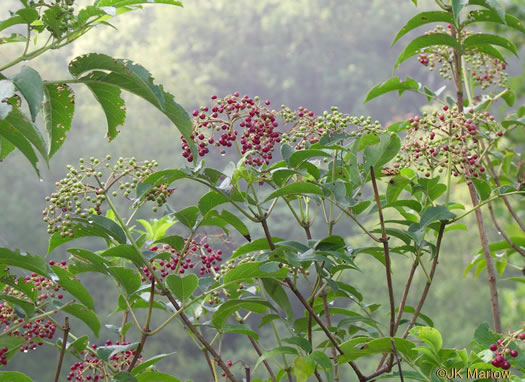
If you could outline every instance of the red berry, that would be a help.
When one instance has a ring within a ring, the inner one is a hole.
[[[512,357],[514,358],[518,356],[518,351],[516,350],[512,350],[510,353],[511,357]]]
[[[496,344],[492,344],[491,346],[490,344],[490,350],[492,351],[496,351],[498,347]]]
[[[521,340],[525,340],[525,332],[521,333],[520,333],[519,337]]]

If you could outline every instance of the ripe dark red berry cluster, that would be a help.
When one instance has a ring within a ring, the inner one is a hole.
[[[174,248],[167,244],[157,245],[150,248],[150,251],[157,252],[160,257],[151,261],[153,271],[160,271],[160,276],[164,278],[172,273],[184,274],[185,272],[194,269],[198,269],[200,276],[221,270],[218,263],[222,261],[222,250],[215,250],[203,239],[201,240],[193,240],[185,245],[186,250],[183,255]],[[153,277],[147,267],[144,267],[143,270],[146,277],[151,281]],[[145,281],[144,276],[142,281]],[[164,254],[168,256],[161,256]]]
[[[479,142],[483,140],[487,147],[503,136],[503,132],[498,130],[498,126],[494,117],[487,112],[479,113],[470,108],[467,114],[459,112],[456,107],[443,106],[440,112],[426,113],[421,117],[417,116],[409,120],[410,126],[407,130],[407,135],[394,165],[395,168],[412,166],[429,178],[435,169],[439,174],[448,169],[449,159],[451,163],[451,171],[454,176],[464,176],[468,179],[482,177],[486,170],[483,163],[486,154]]]
[[[43,211],[43,219],[48,225],[48,233],[60,232],[61,236],[74,237],[74,218],[87,218],[92,214],[102,215],[101,206],[109,195],[118,197],[118,192],[114,189],[119,189],[122,195],[127,199],[137,185],[154,172],[158,165],[156,161],[137,162],[135,158],[119,158],[113,166],[110,162],[112,156],[108,156],[100,160],[92,157],[88,160],[80,159],[78,170],[70,165],[66,166],[69,172],[65,178],[56,183],[57,191],[46,197],[47,206]],[[151,188],[145,196],[146,200],[156,201],[158,205],[162,205],[174,190],[167,189],[163,184]]]
[[[75,362],[70,368],[70,372],[66,379],[69,381],[104,381],[107,375],[106,372],[105,363],[96,357],[93,352],[85,351],[81,353],[85,356],[83,362]],[[136,349],[131,349],[131,350],[120,352],[111,356],[108,362],[117,372],[122,371],[127,371],[136,353]],[[122,342],[116,341],[114,345],[129,345],[129,342]],[[104,346],[109,346],[113,345],[112,340],[107,340]],[[136,365],[142,363],[142,355],[139,355]],[[99,347],[95,344],[91,346],[94,351]]]
[[[510,369],[511,365],[507,357],[515,358],[518,357],[519,353],[517,349],[511,349],[510,347],[512,343],[519,343],[516,341],[525,341],[525,332],[515,332],[504,338],[498,340],[496,344],[491,344],[489,349],[494,352],[494,357],[491,362],[493,366],[506,370]]]
[[[7,365],[7,356],[8,348],[6,347],[4,347],[0,349],[0,364],[5,365],[3,366]]]
[[[269,109],[270,101],[261,102],[257,96],[253,98],[246,96],[240,97],[238,91],[233,94],[222,98],[213,95],[212,100],[215,104],[210,108],[205,105],[198,110],[194,110],[192,114],[194,118],[192,139],[198,147],[198,155],[202,157],[209,153],[209,146],[213,145],[220,149],[220,153],[224,156],[226,149],[235,145],[241,155],[245,157],[245,163],[255,166],[267,165],[271,159],[275,144],[281,141],[280,133],[276,129],[279,125],[276,112]],[[194,158],[187,141],[181,136],[183,155],[189,162],[193,162]]]

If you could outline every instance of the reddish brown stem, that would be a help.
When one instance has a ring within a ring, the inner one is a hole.
[[[496,275],[491,255],[482,213],[481,209],[475,209],[475,214],[478,226],[478,229],[482,246],[482,251],[485,259],[488,278],[492,314],[494,329],[496,332],[501,333],[502,331],[498,294],[496,283]],[[471,182],[468,186],[472,202],[474,207],[479,203],[474,186]]]
[[[269,364],[265,359],[263,362],[263,363],[267,370],[273,382],[276,382],[276,378]],[[248,336],[249,339],[252,345],[259,357],[263,354],[256,342],[251,336]],[[249,367],[248,369],[248,374],[249,372]]]
[[[433,260],[431,270],[429,275],[429,279],[426,284],[423,291],[418,304],[416,308],[413,316],[410,322],[403,335],[403,339],[407,337],[411,328],[413,327],[420,313],[425,301],[432,283],[435,272],[438,262],[440,249],[446,223],[442,222],[439,230],[436,245],[436,253]]]
[[[61,369],[66,350],[67,344],[67,340],[69,333],[70,329],[68,317],[65,317],[65,320],[63,330],[64,330],[61,349],[57,366],[54,382],[58,382],[60,377]]]
[[[143,350],[147,337],[148,332],[150,332],[150,322],[152,313],[155,291],[155,279],[152,279],[149,299],[148,314],[144,328],[142,330],[142,336],[134,356],[128,368],[128,372],[131,372],[135,366]]]
[[[379,193],[375,177],[373,166],[371,166],[370,169],[372,183],[379,216],[382,234],[380,241],[383,243],[385,259],[386,276],[389,299],[390,311],[390,336],[393,337],[395,329],[395,304],[393,286],[391,275],[391,264],[389,250],[388,238],[386,231]]]

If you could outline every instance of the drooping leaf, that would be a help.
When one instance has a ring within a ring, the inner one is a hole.
[[[195,150],[194,142],[191,138],[192,130],[192,123],[190,117],[182,107],[175,102],[173,95],[163,90],[161,86],[154,84],[152,75],[143,67],[128,60],[118,59],[102,54],[88,54],[75,58],[69,65],[69,69],[72,75],[78,78],[81,74],[90,73],[79,79],[87,85],[100,84],[118,87],[145,99],[166,115],[176,126],[193,150]],[[100,72],[100,70],[109,71],[109,73]],[[123,0],[124,3],[129,0]]]
[[[481,179],[479,179],[473,178],[472,181],[478,194],[481,201],[483,201],[489,198],[491,193],[491,188],[489,184],[485,181]]]
[[[63,311],[79,319],[85,323],[93,332],[97,338],[99,333],[101,326],[100,322],[95,312],[91,310],[85,306],[80,304],[72,304],[74,305],[69,305],[63,308]]]
[[[27,271],[34,272],[47,278],[49,277],[47,266],[42,258],[38,256],[31,256],[30,254],[22,253],[5,248],[0,248],[0,264],[4,264],[8,266],[12,266],[27,270]]]
[[[262,281],[264,288],[268,294],[286,314],[288,320],[291,321],[293,318],[293,310],[291,304],[287,295],[284,289],[279,282],[273,279],[269,278],[263,278]]]
[[[141,283],[141,277],[137,272],[132,269],[120,267],[109,267],[108,270],[112,275],[125,289],[127,294],[129,295],[135,292],[140,287]]]
[[[44,89],[44,95],[45,95],[43,111],[45,124],[49,139],[49,157],[52,157],[64,143],[66,137],[66,133],[71,129],[75,106],[74,91],[66,84],[59,85],[45,84]]]
[[[159,354],[141,363],[134,368],[131,372],[134,376],[142,372],[154,364],[171,355],[175,354],[175,352],[171,352],[173,353]]]
[[[229,324],[224,326],[222,330],[225,333],[237,333],[249,336],[258,341],[259,337],[258,333],[250,329],[247,325],[243,324]]]
[[[324,194],[321,188],[313,183],[302,182],[300,183],[292,183],[280,188],[269,195],[266,201],[279,197],[307,194],[314,194],[322,196]]]
[[[94,226],[103,230],[112,237],[120,243],[126,243],[127,239],[124,230],[117,223],[110,219],[104,216],[100,215],[90,215],[89,219],[88,224],[94,225]]]
[[[424,213],[422,214],[420,222],[421,226],[425,227],[434,222],[439,221],[444,221],[452,219],[456,216],[454,213],[450,212],[450,210],[444,206],[437,206],[435,207],[431,207],[424,211]]]
[[[113,382],[137,382],[137,379],[131,373],[125,372],[119,372],[113,376]]]
[[[463,25],[466,25],[477,22],[492,22],[505,25],[525,33],[525,28],[522,22],[517,18],[511,15],[506,14],[503,22],[498,13],[488,10],[475,10],[470,12],[469,13],[468,17],[463,23]]]
[[[402,37],[409,32],[420,26],[430,23],[441,22],[449,24],[453,24],[454,19],[452,15],[448,12],[440,11],[429,11],[427,12],[422,12],[415,16],[406,23],[401,29],[396,36],[392,44],[393,45]]]
[[[80,302],[86,306],[90,309],[94,311],[94,301],[88,290],[81,284],[81,282],[75,279],[73,274],[67,271],[56,265],[54,265],[50,268],[52,268],[54,273],[58,276],[61,287],[68,292]]]
[[[116,7],[121,7],[133,5],[148,4],[155,4],[153,3],[162,4],[167,4],[182,7],[182,2],[174,0],[100,0],[97,4],[98,7],[105,7],[109,6]]]
[[[264,361],[268,359],[270,359],[280,355],[287,354],[297,355],[299,353],[298,352],[295,348],[287,346],[280,346],[262,354],[257,361],[255,366],[253,370],[255,371],[260,364]]]
[[[430,327],[423,327],[419,326],[411,329],[410,334],[418,338],[424,342],[431,347],[437,354],[441,350],[443,343],[442,337],[440,333],[437,329]]]
[[[293,369],[297,379],[297,382],[307,382],[308,378],[314,374],[315,370],[315,362],[311,357],[307,356],[305,357],[296,357],[293,364]]]
[[[13,82],[17,88],[22,94],[27,101],[33,122],[36,120],[37,115],[40,110],[44,94],[44,88],[41,76],[37,71],[28,66],[23,66],[20,71],[12,78]]]
[[[228,202],[228,198],[223,194],[219,192],[212,190],[199,199],[198,206],[200,211],[203,215],[212,209],[220,205]]]
[[[345,354],[337,359],[340,364],[365,356],[382,353],[389,353],[393,352],[392,342],[390,337],[385,337],[378,339],[372,339],[364,337],[359,337],[343,343],[340,346],[344,353]],[[410,359],[414,359],[417,355],[417,351],[414,350],[415,344],[412,342],[402,338],[395,337],[393,340],[395,345],[396,351],[402,355],[406,356]]]
[[[116,246],[112,247],[102,253],[101,256],[106,257],[114,257],[126,259],[132,261],[136,265],[140,266],[143,265],[143,261],[140,256],[132,245],[126,244]]]
[[[98,358],[103,361],[107,361],[114,355],[124,352],[136,349],[139,343],[132,343],[127,345],[113,345],[101,346],[97,347],[96,352]]]
[[[179,221],[191,230],[194,226],[196,222],[199,215],[199,208],[196,206],[191,206],[184,209],[178,211],[174,214]]]
[[[502,5],[498,0],[469,0],[469,5],[476,5],[484,7],[495,12],[504,24],[506,22],[505,17],[505,9]]]
[[[434,34],[424,35],[416,38],[410,42],[403,52],[400,55],[393,69],[396,70],[398,66],[409,58],[416,54],[422,49],[432,46],[447,46],[456,49],[460,48],[459,47],[455,38],[448,34],[442,33],[436,33]]]
[[[232,258],[236,258],[245,254],[254,252],[259,251],[268,250],[270,249],[267,238],[261,238],[245,244],[236,249],[232,254]],[[275,244],[284,240],[280,238],[272,237],[272,240]]]
[[[241,310],[245,310],[260,314],[264,312],[269,308],[273,308],[271,304],[264,299],[252,298],[246,299],[232,299],[227,301],[221,305],[219,307],[212,317],[212,323],[217,329],[221,329],[225,324],[229,317],[235,312]]]
[[[71,237],[68,235],[62,236],[60,232],[56,232],[52,234],[49,240],[48,253],[52,251],[56,248],[68,242],[84,237],[99,237],[104,239],[109,240],[110,237],[105,230],[100,227],[90,224],[77,224],[72,227],[73,229],[73,236]]]
[[[400,95],[407,90],[418,90],[419,86],[418,82],[408,76],[405,81],[401,81],[399,77],[393,77],[382,83],[377,85],[370,90],[365,99],[364,103],[366,103],[372,99],[384,94],[394,91],[398,91]]]
[[[464,40],[462,45],[464,49],[470,49],[478,47],[480,45],[495,45],[500,46],[510,51],[518,58],[518,54],[516,46],[509,40],[503,37],[497,35],[480,33],[469,36]]]
[[[220,216],[220,217],[230,225],[236,229],[241,235],[247,239],[245,240],[251,241],[251,237],[248,228],[241,219],[234,214],[226,210],[223,210]]]
[[[287,268],[277,268],[279,269],[271,272],[265,271],[263,267],[266,263],[258,262],[250,262],[248,263],[241,264],[230,270],[224,275],[224,283],[229,283],[235,281],[257,278],[275,278],[284,279],[289,271]]]
[[[111,142],[118,134],[126,119],[126,112],[125,103],[121,96],[121,90],[116,87],[102,83],[94,82],[87,82],[86,84],[93,94],[101,106],[105,114],[108,127],[107,136]],[[98,72],[95,72],[91,75],[96,76]],[[100,73],[104,76],[105,76],[105,73]]]

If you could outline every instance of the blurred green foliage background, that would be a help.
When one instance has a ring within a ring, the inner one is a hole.
[[[116,19],[117,30],[101,26],[67,48],[45,55],[30,63],[46,80],[67,77],[67,63],[74,57],[87,52],[103,52],[119,58],[128,58],[144,65],[165,88],[189,111],[207,103],[212,94],[225,95],[236,91],[270,100],[276,109],[282,104],[292,107],[304,106],[318,113],[336,104],[344,113],[370,115],[384,124],[417,114],[426,101],[421,97],[406,94],[401,100],[392,94],[363,106],[363,99],[369,88],[391,76],[393,63],[403,44],[391,48],[392,37],[416,11],[411,1],[367,0],[262,0],[257,1],[193,0],[184,2],[184,8],[153,6]],[[18,151],[10,156],[0,167],[0,245],[43,255],[48,252],[46,225],[41,219],[45,195],[53,191],[57,180],[64,176],[66,163],[78,163],[79,157],[135,156],[139,159],[156,159],[162,168],[184,166],[178,132],[164,117],[143,101],[127,96],[128,121],[118,138],[110,144],[105,137],[105,118],[98,105],[86,89],[75,88],[77,95],[75,120],[65,145],[53,159],[41,183]],[[485,273],[474,279],[472,272],[464,277],[463,272],[480,247],[476,229],[465,231],[453,231],[446,236],[437,275],[423,312],[433,318],[436,328],[444,334],[445,345],[461,347],[467,346],[476,327],[482,321],[490,322],[490,307]],[[159,368],[182,379],[208,381],[203,356],[186,338],[182,326],[173,324],[146,345],[146,357],[157,353],[178,352],[159,364]],[[377,303],[387,302],[382,265],[371,257],[358,260],[361,271],[348,281],[364,292],[366,301]],[[53,349],[40,349],[37,354],[21,354],[8,366],[12,369],[22,370],[37,381],[50,381],[54,372],[57,354]],[[499,281],[505,328],[517,327],[525,316],[525,283]],[[120,317],[114,313],[117,292],[95,276],[83,277],[96,300],[97,310],[105,323],[119,325]],[[400,77],[410,75],[435,90],[446,84],[439,76],[428,72],[414,59],[400,70]],[[246,340],[233,336],[222,346],[227,360],[254,360],[256,356]],[[175,209],[185,207],[204,191],[193,184],[181,184],[168,203]],[[300,231],[294,230],[284,214],[276,213],[272,221],[273,235],[290,239],[304,239]],[[345,237],[353,247],[362,246],[364,239],[349,220],[347,225],[340,225],[336,233]],[[393,258],[393,268],[399,296],[409,265],[409,259]],[[515,0],[506,3],[511,14],[525,20],[525,1]],[[522,101],[525,94],[525,74],[510,82]],[[0,19],[7,18],[9,9],[16,9],[17,0],[1,0]],[[523,60],[510,59],[511,73],[522,73],[525,68]],[[21,47],[2,48],[2,61],[16,55]],[[468,196],[456,189],[451,199],[468,204]],[[519,271],[508,265],[502,278],[519,275]],[[52,253],[53,260],[66,257],[65,246]],[[228,158],[210,157],[206,160],[225,166]],[[523,147],[523,132],[513,135],[520,151]],[[75,248],[83,245],[97,249],[97,242],[74,242]],[[116,336],[109,330],[104,330],[98,342]],[[510,223],[503,211],[496,208],[499,221]],[[523,36],[512,35],[515,44],[524,45]],[[144,209],[139,217],[153,217],[150,210]],[[384,321],[385,311],[379,310],[377,318]],[[508,226],[509,235],[521,233]],[[475,225],[472,215],[464,224]],[[491,239],[499,240],[497,232],[491,232]],[[430,3],[422,1],[420,7],[424,9]],[[78,0],[76,6],[90,2]],[[259,237],[263,234],[257,231],[252,236]],[[86,331],[79,323],[78,330]]]

